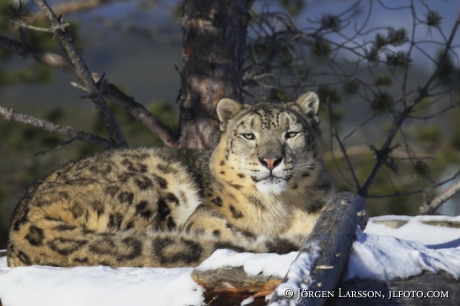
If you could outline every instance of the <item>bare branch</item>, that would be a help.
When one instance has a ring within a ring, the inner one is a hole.
[[[177,139],[176,135],[149,112],[144,106],[122,92],[114,85],[104,80],[98,85],[101,94],[112,100],[123,108],[141,122],[163,141],[166,146],[173,147],[177,145]],[[76,69],[70,60],[63,56],[34,47],[27,44],[17,42],[5,37],[0,36],[0,48],[13,52],[25,57],[31,56],[37,61],[62,70],[71,75],[77,77]],[[100,82],[99,78],[95,73],[92,76],[95,82]]]
[[[440,207],[440,206],[451,198],[460,191],[460,180],[459,180],[447,189],[442,193],[435,197],[429,204],[425,204],[425,202],[419,209],[418,215],[424,215],[428,214],[429,215],[434,213],[436,209]]]
[[[87,142],[91,144],[99,146],[108,149],[117,147],[116,144],[104,138],[68,127],[64,127],[51,122],[50,122],[33,117],[32,116],[16,112],[12,109],[5,108],[0,106],[0,116],[9,121],[13,121],[33,126],[41,129],[48,132],[52,132],[71,139],[76,139]]]
[[[126,111],[141,122],[163,141],[166,146],[173,147],[177,146],[177,136],[166,126],[148,111],[144,106],[125,94],[112,84],[107,82],[105,79],[99,85],[100,91],[103,95],[112,100],[122,107]]]
[[[76,69],[75,70],[80,80],[84,83],[87,90],[88,96],[95,104],[112,138],[118,146],[129,146],[125,139],[104,98],[99,91],[97,86],[92,77],[91,73],[85,63],[78,51],[69,33],[65,30],[64,23],[59,19],[56,16],[47,3],[43,0],[35,0],[35,1],[44,13],[50,23],[52,28],[56,29],[55,34],[61,42],[61,43],[66,50],[72,62]]]

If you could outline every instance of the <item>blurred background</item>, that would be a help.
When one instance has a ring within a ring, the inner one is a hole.
[[[251,11],[252,20],[249,28],[244,80],[245,89],[244,102],[249,103],[262,99],[280,100],[295,99],[298,94],[310,90],[318,91],[323,104],[321,110],[326,165],[333,176],[338,190],[357,191],[357,184],[362,187],[375,166],[378,150],[386,141],[404,106],[423,97],[395,133],[390,158],[385,159],[369,190],[367,198],[373,216],[388,214],[416,214],[421,204],[430,200],[456,181],[459,168],[460,128],[458,51],[460,40],[455,31],[460,5],[458,1],[430,1],[272,0],[255,2]],[[177,98],[181,79],[176,68],[182,65],[181,1],[161,0],[102,0],[48,1],[53,7],[68,4],[64,19],[72,24],[70,30],[90,70],[102,75],[145,106],[164,123],[174,129],[178,124]],[[0,105],[66,126],[109,137],[91,100],[80,98],[85,93],[69,84],[76,79],[61,71],[0,48]],[[68,139],[19,123],[7,121],[0,117],[0,249],[5,248],[11,213],[26,190],[35,180],[64,162],[103,150],[95,146],[76,141],[65,143]],[[163,145],[161,141],[139,122],[109,100],[110,106],[131,146]],[[60,54],[66,54],[52,34],[26,30],[28,44]],[[2,17],[0,21],[0,35],[19,41],[18,29]],[[458,201],[454,198],[443,205],[438,213],[460,215]],[[44,18],[32,17],[30,23],[42,27],[48,26]],[[32,0],[29,7],[33,16],[38,10]],[[9,3],[3,0],[0,4],[0,15]],[[430,94],[420,96],[424,89]]]

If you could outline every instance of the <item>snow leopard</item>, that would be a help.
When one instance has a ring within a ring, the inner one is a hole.
[[[253,104],[243,104],[228,98],[221,99],[216,107],[221,133],[220,141],[214,150],[192,150],[172,148],[149,147],[114,149],[65,164],[39,180],[30,187],[14,211],[7,248],[7,261],[9,266],[42,265],[64,267],[105,265],[112,267],[174,267],[197,266],[217,249],[225,248],[240,252],[270,252],[282,254],[298,250],[303,244],[334,189],[332,182],[324,166],[318,113],[319,99],[315,92],[306,92],[294,102],[276,102],[264,101]]]

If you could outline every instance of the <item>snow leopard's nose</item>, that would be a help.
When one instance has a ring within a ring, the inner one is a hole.
[[[259,158],[260,163],[264,166],[271,171],[277,166],[281,163],[282,159],[282,157],[278,158],[274,157],[276,158]]]

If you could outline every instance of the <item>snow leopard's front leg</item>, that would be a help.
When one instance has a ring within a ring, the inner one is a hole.
[[[214,240],[214,249],[223,249],[221,248],[231,249],[238,252],[273,253],[283,254],[298,250],[303,243],[303,239],[296,236],[289,237],[257,235],[247,231],[239,230],[231,224],[217,212],[204,204],[199,206],[193,214],[188,219],[183,228],[183,232],[188,235],[195,235],[203,240],[204,243],[210,239]]]

